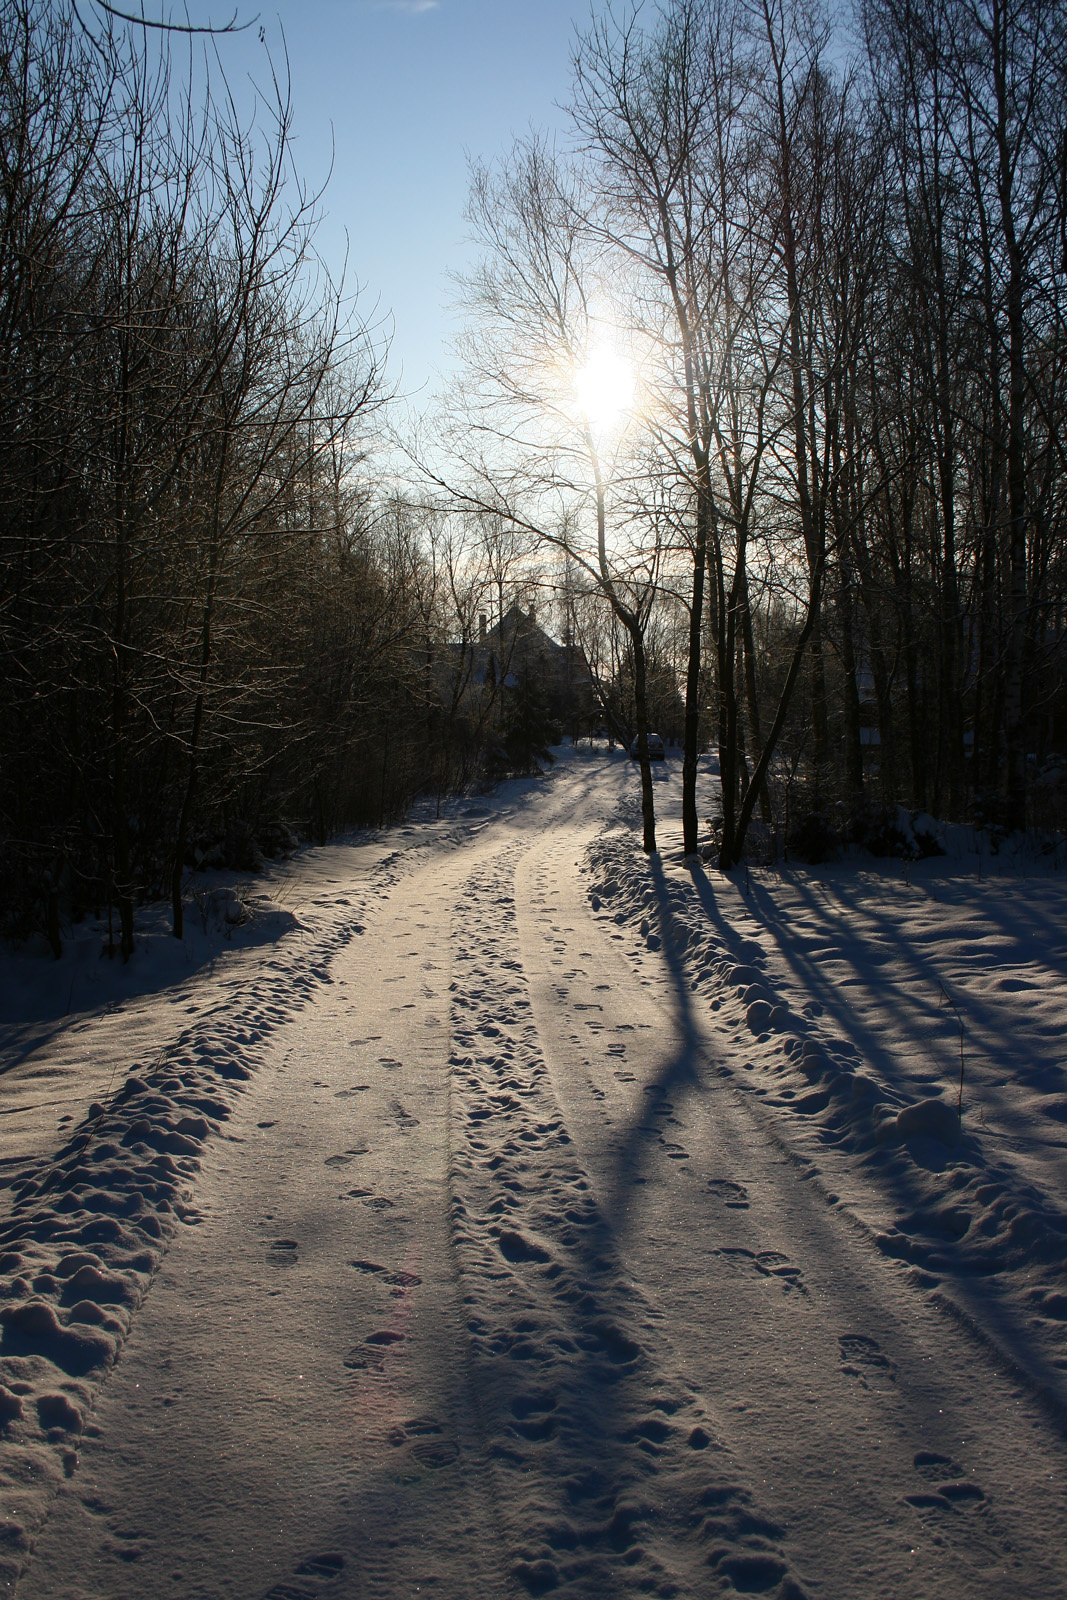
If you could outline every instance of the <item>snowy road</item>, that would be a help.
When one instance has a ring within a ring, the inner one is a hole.
[[[782,1600],[993,1600],[1066,1594],[1063,1413],[1011,1373],[840,1205],[774,1108],[737,1085],[745,1048],[694,988],[674,946],[642,950],[590,896],[586,853],[634,784],[627,764],[573,759],[534,797],[398,859],[385,880],[361,866],[349,891],[361,933],[332,942],[320,985],[298,1012],[266,985],[256,1071],[191,1176],[194,1210],[173,1238],[105,1384],[16,1584],[19,1600],[296,1600],[544,1594],[584,1596],[767,1594]],[[0,1458],[5,1485],[24,1489],[35,1457],[29,1444]]]

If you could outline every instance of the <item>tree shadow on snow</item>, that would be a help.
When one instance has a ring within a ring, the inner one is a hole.
[[[689,982],[679,952],[667,886],[659,855],[649,857],[650,878],[657,902],[657,918],[662,955],[669,973],[675,1043],[650,1081],[644,1085],[644,1095],[648,1102],[643,1112],[626,1129],[618,1148],[612,1181],[604,1199],[605,1221],[613,1228],[623,1226],[628,1192],[648,1181],[648,1170],[657,1151],[662,1154],[656,1137],[662,1133],[662,1121],[673,1109],[672,1095],[692,1092],[701,1088],[699,1057],[706,1048],[693,1008]]]
[[[819,1145],[850,1148],[885,1196],[888,1214],[897,1220],[877,1241],[882,1252],[918,1269],[921,1287],[948,1295],[947,1308],[993,1333],[998,1345],[1045,1396],[1058,1431],[1067,1435],[1062,1373],[1053,1371],[1031,1325],[1033,1312],[1000,1275],[1045,1260],[1056,1276],[1067,1254],[1063,1213],[1023,1175],[999,1166],[997,1144],[1014,1142],[1010,1135],[964,1121],[964,1140],[952,1148],[931,1137],[878,1143],[853,1105],[812,1093],[813,1132]],[[800,947],[788,914],[765,887],[750,879],[747,900],[750,916],[770,934],[794,981],[817,1004],[819,1040],[846,1073],[868,1063],[879,1072],[898,1104],[942,1087],[952,1102],[959,1072],[957,1018],[943,1000],[937,960],[886,910],[871,902],[869,888],[834,884],[830,904],[814,882],[791,881],[805,915],[810,915],[836,944],[834,972]],[[1010,1063],[1015,1081],[1046,1093],[1063,1087],[1063,1072],[1057,1061],[1022,1058],[1009,1004],[999,1009],[971,988],[960,998],[968,1058],[979,1047],[991,1063]],[[848,962],[852,976],[875,991],[880,983],[878,969],[887,943],[892,943],[894,965],[906,967],[907,1012],[899,1007],[889,1028],[866,1024],[848,1002],[838,963]],[[971,1174],[966,1190],[992,1180],[1033,1212],[1036,1232],[1016,1237],[1007,1223],[983,1230],[982,1205],[943,1181],[945,1172],[960,1165]],[[691,876],[701,907],[722,944],[740,965],[760,967],[757,944],[731,927],[703,870],[694,866]],[[1022,907],[998,920],[1006,936],[1018,939],[1025,960]],[[930,1071],[901,1072],[902,1046],[925,1058]],[[796,1115],[798,1102],[767,1097],[767,1106]],[[1028,1142],[1063,1145],[1029,1128]],[[802,1037],[810,1023],[794,1016],[791,1030]],[[976,1109],[975,1087],[969,1079],[964,1090]],[[1042,955],[1040,933],[1032,935],[1034,953]],[[840,1029],[841,1038],[828,1037],[827,1023]]]

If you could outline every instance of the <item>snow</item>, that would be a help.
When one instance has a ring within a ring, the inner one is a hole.
[[[593,895],[617,923],[655,940],[649,910],[684,974],[741,1048],[740,1081],[780,1114],[793,1150],[808,1153],[834,1172],[832,1187],[852,1192],[855,1214],[873,1229],[880,1250],[916,1267],[927,1288],[942,1274],[947,1294],[990,1335],[1009,1313],[1013,1333],[1004,1355],[1067,1412],[1067,1365],[1062,1320],[1049,1313],[1067,1290],[1067,1103],[1062,1041],[1067,1031],[1067,882],[1044,855],[1002,854],[997,877],[955,829],[948,857],[891,865],[865,860],[815,868],[742,870],[727,878],[694,867],[658,878],[625,830],[603,836],[590,853]],[[955,1114],[963,1050],[963,1119]]]
[[[977,857],[952,836],[945,858],[717,872],[681,859],[677,763],[656,774],[662,854],[646,859],[637,845],[638,772],[622,755],[565,750],[552,773],[276,864],[257,880],[206,875],[183,943],[148,909],[130,967],[99,958],[100,927],[83,930],[60,962],[32,950],[5,958],[0,1059],[6,1195],[0,1206],[0,1585],[28,1600],[126,1600],[158,1592],[200,1597],[560,1595],[1047,1596],[1064,1591],[1065,1256],[1064,878],[1048,857]]]

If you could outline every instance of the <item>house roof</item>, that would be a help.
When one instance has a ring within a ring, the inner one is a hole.
[[[532,607],[529,613],[524,613],[520,605],[516,603],[511,606],[502,619],[486,631],[486,644],[493,647],[502,645],[509,649],[517,648],[528,653],[531,649],[548,655],[565,653],[565,647],[552,638],[537,622]]]

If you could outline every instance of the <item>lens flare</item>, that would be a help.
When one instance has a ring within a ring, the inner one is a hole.
[[[611,428],[632,403],[635,385],[634,373],[631,364],[611,348],[603,347],[592,351],[585,365],[575,373],[575,390],[582,413],[594,431],[601,432]]]

